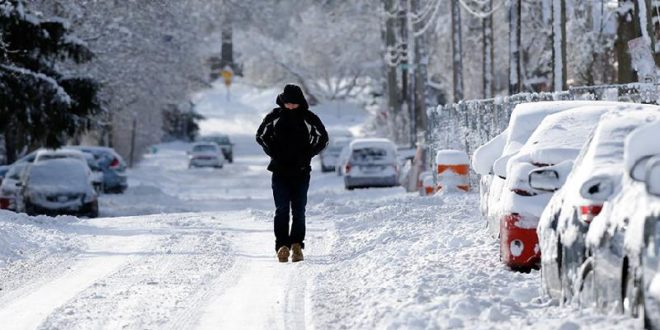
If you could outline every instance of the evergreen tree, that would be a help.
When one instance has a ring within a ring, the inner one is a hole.
[[[24,147],[31,148],[42,146],[53,148],[61,146],[68,139],[90,127],[92,120],[102,109],[97,96],[99,85],[93,78],[71,76],[63,72],[68,63],[80,64],[91,60],[93,55],[84,42],[72,35],[68,22],[58,18],[40,18],[28,9],[24,0],[0,0],[0,132],[4,134],[8,161],[14,161],[18,151]]]

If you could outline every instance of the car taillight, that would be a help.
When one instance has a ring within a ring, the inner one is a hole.
[[[349,163],[348,162],[345,166],[345,173],[349,173],[351,171],[352,165]]]
[[[109,167],[112,169],[118,169],[120,166],[120,161],[116,158],[114,158],[110,164]]]
[[[602,209],[602,205],[587,205],[585,206],[580,206],[580,216],[581,220],[588,224],[592,221],[594,217],[598,215],[601,211]]]
[[[536,193],[532,192],[522,189],[511,189],[511,191],[520,196],[530,197],[533,196],[537,195]]]

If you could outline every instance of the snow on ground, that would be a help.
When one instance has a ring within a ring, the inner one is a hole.
[[[226,100],[224,85],[197,95],[198,108],[208,119],[201,125],[204,132],[229,131],[236,144],[236,162],[221,169],[188,169],[184,143],[159,144],[136,168],[129,171],[129,188],[125,195],[103,195],[101,202],[101,219],[30,217],[0,211],[0,318],[3,329],[86,329],[90,328],[127,329],[203,329],[404,328],[409,329],[478,328],[613,329],[628,328],[632,323],[620,316],[605,316],[558,305],[541,296],[539,271],[526,274],[509,272],[498,260],[497,242],[489,236],[479,212],[477,193],[422,197],[404,192],[403,188],[344,190],[341,176],[313,171],[308,204],[305,262],[281,264],[276,261],[272,228],[273,206],[267,160],[254,141],[254,133],[264,114],[272,109],[277,90],[261,90],[239,83],[233,86],[231,102]],[[361,133],[359,123],[366,119],[364,112],[355,112],[356,106],[320,105],[317,112],[326,123]]]

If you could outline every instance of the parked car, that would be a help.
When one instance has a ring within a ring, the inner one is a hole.
[[[487,192],[481,194],[487,196],[485,205],[482,204],[481,209],[486,215],[489,231],[493,237],[499,237],[500,223],[502,212],[500,200],[504,186],[504,181],[507,176],[507,164],[509,159],[515,156],[545,117],[551,114],[582,106],[595,105],[620,105],[625,103],[595,101],[559,101],[555,102],[544,102],[528,103],[517,105],[512,112],[508,126],[503,132],[475,151],[472,161],[474,170],[483,176],[481,186],[488,186]]]
[[[330,172],[335,171],[338,161],[339,156],[343,148],[349,145],[352,139],[347,137],[339,137],[335,138],[332,138],[328,145],[319,155],[321,166],[321,172]]]
[[[601,212],[592,222],[586,236],[586,258],[579,271],[579,300],[581,304],[595,307],[607,311],[617,310],[638,318],[645,324],[646,328],[658,328],[660,324],[660,316],[657,311],[660,304],[658,265],[660,234],[658,229],[660,216],[660,145],[657,141],[660,130],[660,120],[639,128],[629,134],[624,143],[624,172],[621,182],[621,187],[611,199],[604,204]]]
[[[398,164],[396,146],[393,142],[387,139],[375,138],[369,138],[367,139],[357,139],[351,142],[349,146],[349,157],[345,167],[345,173],[344,178],[345,188],[351,190],[355,188],[370,187],[389,187],[398,185]]]
[[[9,170],[6,174],[0,186],[0,209],[6,209],[16,211],[16,194],[18,191],[16,184],[20,181],[20,177],[23,171],[28,164],[29,163],[20,163],[9,166]]]
[[[229,163],[233,163],[233,148],[234,144],[231,141],[228,135],[222,134],[216,134],[204,136],[200,138],[200,142],[214,142],[219,145],[225,158]]]
[[[67,148],[79,150],[87,154],[93,155],[95,160],[103,174],[103,191],[106,193],[123,193],[128,187],[126,171],[127,165],[123,159],[113,148],[96,146],[67,146]]]
[[[500,221],[500,255],[503,262],[512,269],[527,271],[540,265],[541,257],[536,229],[541,215],[553,194],[547,191],[531,188],[529,180],[529,173],[535,169],[549,167],[565,167],[563,181],[570,170],[573,161],[577,156],[594,128],[598,123],[601,116],[611,108],[604,106],[593,106],[576,108],[548,115],[520,149],[516,155],[508,160],[507,176],[501,198],[502,215]]]
[[[17,185],[19,189],[17,194],[16,203],[18,211],[33,215],[45,214],[50,215],[70,214],[98,217],[98,203],[97,194],[89,179],[89,170],[85,164],[76,159],[64,158],[55,159],[45,160],[28,165]]]
[[[606,114],[601,118],[593,134],[583,148],[566,180],[566,184],[562,187],[562,178],[566,175],[555,169],[541,169],[530,173],[530,184],[534,189],[546,191],[557,191],[542,214],[539,222],[538,233],[541,248],[542,264],[542,275],[544,290],[556,299],[569,300],[575,293],[575,277],[585,258],[585,247],[584,238],[591,222],[600,212],[604,203],[619,189],[623,171],[623,162],[624,140],[629,133],[647,122],[646,118],[658,110],[639,110],[639,105],[631,105]]]
[[[189,158],[189,168],[196,167],[211,167],[222,168],[224,164],[224,157],[220,148],[215,142],[201,142],[193,144],[192,149],[188,152]]]

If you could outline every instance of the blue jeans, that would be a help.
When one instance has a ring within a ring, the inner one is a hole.
[[[307,201],[307,193],[309,186],[310,174],[306,173],[294,176],[273,173],[272,178],[272,187],[274,200],[276,208],[274,219],[274,231],[276,239],[276,243],[275,247],[276,251],[283,246],[287,246],[290,248],[292,244],[299,243],[304,249],[305,227],[305,209]],[[289,230],[290,211],[292,215],[291,229]]]

